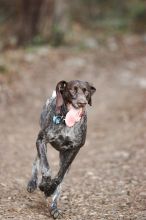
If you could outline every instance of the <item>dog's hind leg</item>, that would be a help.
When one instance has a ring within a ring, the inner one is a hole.
[[[27,187],[27,191],[31,193],[37,188],[38,179],[39,165],[40,161],[38,157],[39,156],[37,156],[33,163],[32,172],[32,176],[29,182],[28,183]]]
[[[59,208],[58,210],[57,204],[60,197],[61,191],[61,186],[62,184],[60,183],[52,196],[52,201],[50,207],[50,212],[51,216],[55,219],[60,217],[61,215],[62,217],[62,212]],[[61,167],[64,160],[62,153],[60,153],[60,167]]]
[[[50,206],[50,212],[51,216],[55,219],[60,217],[61,215],[62,217],[62,213],[60,209],[58,209],[57,204],[58,201],[60,196],[61,190],[61,185],[60,183],[52,196],[52,202]]]
[[[42,179],[41,184],[40,182],[39,187],[41,191],[45,191],[46,188],[49,183],[50,183],[51,179],[51,171],[47,158],[47,151],[46,140],[44,135],[42,131],[41,131],[38,136],[38,138],[36,142],[37,152],[38,150],[38,155],[40,160],[40,164]]]

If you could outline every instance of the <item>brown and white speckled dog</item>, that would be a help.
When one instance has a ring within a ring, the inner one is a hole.
[[[42,178],[41,182],[39,185],[40,190],[44,192],[45,196],[47,197],[52,195],[52,202],[50,208],[50,212],[53,218],[57,218],[61,215],[61,211],[57,207],[57,201],[59,197],[60,193],[60,185],[63,179],[66,172],[82,146],[84,145],[86,137],[87,121],[86,104],[92,105],[91,97],[96,90],[90,83],[78,80],[74,80],[69,82],[61,81],[57,84],[56,89],[51,98],[47,100],[45,105],[41,114],[40,123],[41,130],[40,131],[36,142],[37,152],[37,156],[34,162],[32,171],[32,175],[31,179],[28,183],[27,189],[30,193],[34,191],[37,187],[38,181],[38,173],[40,167]],[[59,152],[60,160],[60,166],[59,170],[57,174],[53,179],[51,176],[51,170],[47,158],[47,143],[49,143]]]

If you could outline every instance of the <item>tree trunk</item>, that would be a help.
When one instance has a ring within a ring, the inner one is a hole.
[[[68,0],[21,0],[19,18],[20,22],[19,20],[18,39],[18,45],[29,43],[33,40],[33,38],[39,34],[44,40],[49,39],[53,45],[57,46],[63,43],[64,37],[67,32],[69,18],[68,11],[69,5]]]
[[[49,40],[51,33],[52,20],[53,14],[53,7],[54,3],[53,5],[54,0],[43,0],[43,4],[41,5],[40,12],[40,17],[38,25],[39,29],[39,33],[44,40]]]
[[[24,44],[30,42],[37,33],[38,31],[38,23],[40,12],[40,8],[42,4],[42,0],[21,0],[20,17],[19,15],[20,21],[20,23],[18,31],[18,44]]]
[[[52,45],[57,46],[61,45],[64,41],[64,38],[68,31],[69,23],[69,1],[67,0],[54,0],[54,9],[52,25],[51,32],[51,36],[50,40],[52,44]]]

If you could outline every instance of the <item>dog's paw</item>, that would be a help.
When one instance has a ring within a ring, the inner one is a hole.
[[[28,183],[27,187],[27,191],[30,193],[34,192],[37,187],[37,181],[35,180],[30,180]]]
[[[63,214],[61,210],[57,208],[54,208],[50,210],[50,212],[51,216],[55,219],[58,219],[63,217]]]
[[[50,184],[47,185],[44,191],[45,196],[48,197],[52,195],[55,191],[56,190],[58,185],[59,185],[59,183],[58,179],[53,179]]]
[[[51,181],[51,177],[50,176],[48,177],[42,177],[42,180],[40,184],[39,185],[39,189],[44,192],[45,192],[48,187],[49,186],[50,186]]]

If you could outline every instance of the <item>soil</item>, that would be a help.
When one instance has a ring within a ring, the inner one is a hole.
[[[35,142],[39,129],[39,115],[43,105],[54,89],[58,81],[63,80],[79,79],[88,81],[93,83],[97,90],[92,99],[92,107],[88,107],[88,133],[86,143],[75,159],[69,172],[65,178],[62,188],[62,193],[59,204],[64,214],[62,219],[69,220],[82,220],[89,219],[94,220],[98,219],[103,220],[146,220],[146,45],[133,42],[126,40],[123,44],[116,47],[100,47],[93,49],[63,48],[57,49],[53,49],[47,46],[29,50],[20,49],[7,51],[0,55],[0,59],[8,67],[8,71],[15,73],[11,78],[9,76],[1,76],[0,93],[0,195],[0,219],[4,220],[8,219],[23,220],[46,220],[51,219],[48,206],[42,192],[38,190],[31,194],[26,191],[26,186],[31,174],[31,166],[36,154]],[[48,156],[55,174],[58,167],[58,153],[48,145]]]

